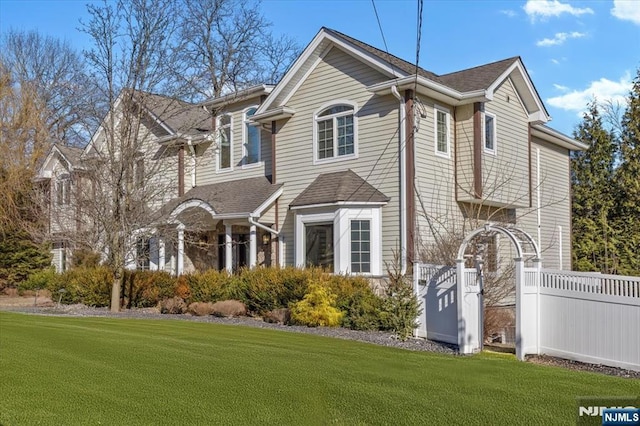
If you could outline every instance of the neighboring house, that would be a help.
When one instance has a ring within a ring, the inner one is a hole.
[[[167,190],[154,204],[153,234],[136,245],[138,252],[146,252],[147,261],[137,265],[179,274],[198,269],[217,268],[232,271],[242,266],[271,265],[321,265],[337,273],[352,273],[380,277],[398,252],[404,271],[430,247],[485,220],[502,221],[515,225],[534,235],[542,249],[545,267],[571,267],[569,154],[586,146],[546,126],[549,116],[519,56],[446,75],[433,74],[401,59],[333,30],[322,28],[276,86],[260,85],[196,105],[181,103],[176,107],[154,94],[139,102],[146,112],[147,154],[170,142],[175,149],[163,157],[171,166],[161,175]],[[53,180],[54,161],[63,162],[65,156],[55,154],[40,174]],[[81,155],[80,161],[99,148],[100,130]],[[151,164],[157,156],[147,155],[144,164]]]

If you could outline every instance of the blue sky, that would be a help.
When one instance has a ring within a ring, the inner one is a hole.
[[[594,95],[600,100],[610,99],[623,101],[631,87],[631,82],[640,63],[640,0],[577,1],[553,0],[505,1],[463,0],[437,1],[425,0],[424,5],[420,57],[420,66],[439,74],[450,72],[518,55],[522,57],[536,87],[553,119],[549,125],[570,135],[587,103]],[[380,48],[384,47],[371,0],[343,1],[335,0],[323,1],[263,0],[262,9],[267,19],[273,23],[272,30],[275,34],[286,33],[305,46],[323,25],[332,28]],[[86,17],[85,1],[0,0],[0,29],[37,29],[42,33],[66,39],[79,49],[88,47],[90,42],[86,36],[78,31],[79,20]],[[417,0],[375,1],[390,53],[415,62]]]

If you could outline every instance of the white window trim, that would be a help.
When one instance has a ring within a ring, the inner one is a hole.
[[[334,273],[367,276],[382,276],[382,216],[381,207],[353,208],[345,207],[343,208],[325,209],[311,213],[296,212],[295,227],[295,264],[299,267],[304,268],[306,264],[305,249],[305,225],[310,224],[332,222],[334,227]],[[351,220],[370,220],[370,264],[370,273],[351,273],[351,231],[350,226]]]
[[[259,105],[253,105],[246,108],[242,111],[242,159],[242,168],[245,169],[259,167],[264,165],[262,157],[262,142],[261,127],[259,123],[254,123],[250,122],[246,114],[250,109],[255,108],[255,109],[259,108]],[[257,162],[248,164],[246,161],[248,153],[247,148],[247,141],[248,134],[247,129],[247,125],[255,126],[258,130],[259,145],[258,160]]]
[[[451,153],[451,142],[450,119],[451,113],[449,109],[436,104],[434,104],[434,149],[435,155],[445,158],[450,159]],[[438,151],[438,112],[446,113],[446,152]]]
[[[344,99],[339,99],[324,104],[314,112],[313,117],[313,164],[316,165],[355,159],[358,159],[358,124],[357,120],[358,106],[356,102]],[[319,118],[318,114],[331,107],[337,105],[348,105],[353,107],[353,123],[354,149],[354,153],[352,154],[340,156],[337,155],[337,133],[334,120],[334,156],[329,158],[318,159],[318,134],[317,125],[318,121],[323,121],[332,118],[339,117],[341,114],[330,115],[330,116]]]
[[[71,204],[71,179],[67,174],[63,177],[57,177],[55,184],[55,193],[54,197],[56,206],[67,206]],[[58,204],[58,190],[61,194],[61,199]]]
[[[225,173],[232,172],[234,168],[234,133],[233,129],[234,121],[232,113],[224,113],[216,117],[216,144],[217,148],[216,163],[216,173]],[[230,120],[229,129],[230,127],[230,167],[222,169],[220,166],[221,164],[221,133],[220,118],[224,116],[229,116]]]
[[[497,155],[497,118],[495,114],[485,111],[484,116],[482,122],[482,136],[483,146],[484,152],[493,155]],[[494,138],[493,149],[488,149],[486,145],[486,116],[493,117],[493,134]]]

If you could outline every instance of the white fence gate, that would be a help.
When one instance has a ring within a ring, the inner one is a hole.
[[[536,267],[522,267],[516,269],[516,345],[518,358],[523,359],[526,354],[546,354],[585,362],[602,364],[640,371],[640,277],[632,277],[540,269]],[[470,353],[482,347],[482,307],[476,269],[462,268],[464,278],[460,281],[455,267],[416,264],[414,268],[414,280],[415,290],[423,309],[415,335],[459,345],[461,353]],[[464,283],[462,291],[458,291],[458,282]]]

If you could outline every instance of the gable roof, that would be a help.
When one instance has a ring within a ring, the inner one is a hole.
[[[259,209],[267,201],[278,194],[282,184],[272,184],[266,176],[228,181],[194,187],[188,191],[184,195],[169,202],[160,210],[160,216],[166,220],[180,205],[193,200],[199,200],[208,204],[213,210],[216,216],[250,216],[255,213],[260,214]]]
[[[80,166],[81,160],[81,156],[83,149],[81,148],[66,145],[54,144],[53,147],[54,149],[58,150],[65,160],[69,163],[71,167],[76,167]]]
[[[363,179],[350,169],[349,170],[323,174],[319,175],[311,184],[290,203],[290,207],[297,207],[324,204],[347,203],[368,203],[385,204],[391,199],[385,195]]]
[[[52,177],[52,163],[60,159],[64,160],[67,164],[65,167],[69,171],[76,169],[81,168],[81,155],[84,149],[60,144],[52,144],[46,157],[39,165],[37,175],[35,179],[39,180],[42,179],[48,179]]]
[[[391,93],[393,86],[397,89],[417,89],[418,93],[452,105],[493,100],[493,93],[506,79],[511,78],[518,93],[528,111],[530,123],[544,123],[550,119],[541,99],[532,83],[520,57],[512,57],[498,61],[442,75],[418,67],[414,64],[333,29],[323,27],[287,72],[271,94],[254,115],[255,121],[285,118],[294,114],[294,109],[280,114],[277,109],[286,109],[287,93],[294,91],[310,73],[321,58],[332,46],[336,46],[389,77],[387,81],[368,87],[371,92],[382,95]]]
[[[133,98],[142,106],[172,134],[198,135],[212,131],[212,126],[211,115],[201,106],[161,95],[137,91]]]

